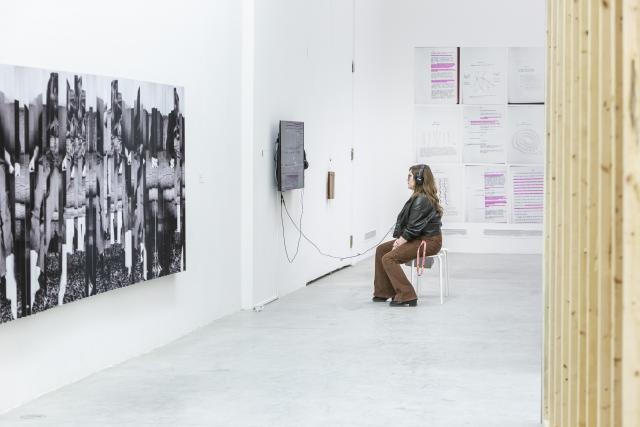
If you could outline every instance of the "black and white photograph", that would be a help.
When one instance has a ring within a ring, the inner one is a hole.
[[[184,89],[173,86],[106,77],[4,65],[0,65],[0,308],[0,324],[90,296],[185,270],[185,142]]]

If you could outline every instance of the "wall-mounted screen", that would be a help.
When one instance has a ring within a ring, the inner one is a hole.
[[[304,123],[292,121],[280,121],[280,140],[277,155],[277,178],[279,191],[285,191],[302,188],[304,187]]]

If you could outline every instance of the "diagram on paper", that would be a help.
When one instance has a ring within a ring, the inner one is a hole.
[[[514,134],[511,141],[513,149],[525,155],[534,155],[542,153],[542,140],[540,135],[532,129],[520,129]]]
[[[414,119],[414,139],[416,150],[416,156],[419,163],[438,163],[459,162],[461,157],[461,137],[460,132],[461,110],[459,106],[455,106],[421,107],[416,107]]]
[[[465,77],[469,80],[469,85],[470,91],[478,96],[489,96],[495,90],[496,84],[492,79],[492,76],[488,75],[488,73],[483,71],[476,71]]]
[[[544,133],[544,123],[545,117],[543,105],[514,105],[507,108],[507,127],[508,137],[507,160],[511,163],[540,164],[544,162],[544,152],[545,146]]]
[[[461,48],[461,77],[462,99],[462,104],[505,104],[507,100],[507,48]]]

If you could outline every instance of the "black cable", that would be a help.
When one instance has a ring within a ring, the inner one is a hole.
[[[297,225],[288,210],[283,196],[281,191],[281,219],[283,230],[283,238],[288,261],[292,264],[293,260],[290,260],[288,254],[286,246],[286,240],[284,232],[284,223],[282,219],[282,207],[284,207],[286,213],[293,225],[299,232],[298,248],[299,250],[300,237],[303,237],[308,242],[322,255],[329,258],[344,260],[358,257],[367,253],[376,248],[384,241],[394,227],[393,225],[378,243],[365,251],[357,254],[344,257],[340,257],[323,252],[302,230],[302,215],[304,211],[304,191],[303,189],[301,199],[301,206],[302,210],[299,222],[300,226]],[[297,250],[296,255],[297,257]]]
[[[299,234],[298,239],[296,250],[295,254],[294,254],[293,258],[290,258],[287,247],[284,226],[284,222],[282,212],[282,207],[285,203],[281,192],[281,203],[280,207],[283,241],[286,256],[289,263],[293,263],[295,260],[299,252],[302,233]],[[301,200],[301,211],[300,215],[299,224],[298,230],[301,230],[302,226],[302,218],[304,211],[304,205]],[[292,221],[295,226],[295,222],[292,220],[290,214],[289,217]],[[304,189],[303,192],[304,195]],[[286,204],[285,207],[286,210]]]

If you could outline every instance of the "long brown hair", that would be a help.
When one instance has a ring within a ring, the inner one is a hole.
[[[411,197],[413,198],[423,193],[433,205],[437,213],[441,216],[443,215],[443,209],[440,203],[433,173],[428,165],[420,164],[411,166],[410,173],[413,175],[415,184],[413,193]],[[421,173],[423,177],[423,182],[420,186],[417,182],[416,177],[420,175]]]

